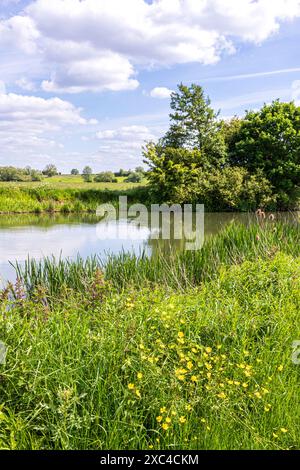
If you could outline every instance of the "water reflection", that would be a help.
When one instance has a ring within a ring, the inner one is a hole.
[[[151,239],[151,232],[159,231],[161,227],[137,226],[131,221],[121,220],[115,221],[99,221],[99,217],[93,214],[67,215],[58,214],[48,215],[0,215],[0,276],[2,281],[13,278],[14,272],[8,261],[23,263],[28,256],[39,259],[48,256],[76,258],[79,253],[83,258],[95,254],[105,257],[109,253],[118,253],[123,250],[138,254],[142,251],[149,253],[154,253],[158,251],[181,250],[185,248],[185,240],[173,240]],[[254,215],[233,213],[206,213],[204,229],[206,237],[216,234],[221,228],[230,223],[239,222],[247,224],[256,219]],[[282,213],[276,215],[276,219],[290,220],[295,218],[295,214]],[[173,232],[171,218],[171,234]],[[106,237],[100,236],[106,232]]]

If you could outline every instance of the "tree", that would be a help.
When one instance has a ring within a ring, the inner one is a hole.
[[[279,208],[285,208],[292,207],[299,197],[300,169],[300,108],[293,103],[282,103],[278,100],[269,105],[264,105],[260,111],[249,111],[241,122],[240,129],[233,136],[229,145],[229,160],[230,164],[244,167],[252,173],[261,170],[264,176],[269,180],[273,187],[279,203]]]
[[[58,174],[58,171],[55,165],[53,164],[48,164],[43,171],[42,170],[43,175],[50,177],[54,176]]]
[[[222,165],[225,160],[226,151],[224,139],[221,130],[221,123],[218,119],[218,114],[211,108],[209,97],[205,96],[204,92],[201,86],[193,84],[189,87],[181,83],[178,87],[178,92],[171,93],[171,102],[170,106],[172,111],[170,115],[171,125],[165,136],[161,140],[160,144],[164,147],[195,149],[200,151],[205,155],[212,165]]]
[[[79,170],[75,168],[71,170],[71,175],[79,175]]]
[[[141,182],[143,178],[143,174],[142,174],[138,172],[131,172],[128,176],[124,181],[127,183],[139,183]]]
[[[103,172],[96,175],[94,179],[95,182],[106,182],[115,183],[117,182],[117,178],[115,176],[111,171],[106,171],[108,172]]]
[[[85,166],[84,170],[83,168],[82,176],[85,182],[91,182],[92,180],[92,170],[89,166]]]

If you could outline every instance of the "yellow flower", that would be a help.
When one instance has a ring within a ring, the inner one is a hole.
[[[205,366],[208,370],[212,369],[212,365],[210,363],[206,362],[205,365]]]
[[[169,429],[169,425],[167,423],[163,423],[162,425],[162,429],[166,431]]]
[[[149,449],[153,449],[153,445],[149,445],[148,447]]]
[[[177,338],[177,340],[180,344],[184,344],[184,339],[182,338]]]
[[[165,421],[167,422],[165,423],[171,423],[171,418],[170,417],[166,417]]]
[[[193,382],[197,382],[198,379],[197,376],[193,375],[191,378],[192,383]]]
[[[197,353],[197,349],[193,347],[192,350],[193,353]]]
[[[130,390],[134,390],[135,389],[135,385],[133,383],[129,383],[128,385],[128,389]]]
[[[160,410],[161,415],[162,414],[166,413],[167,409],[166,411],[166,407],[161,407]]]
[[[208,372],[207,374],[207,378],[210,379],[212,374],[210,373],[212,372]]]
[[[186,422],[186,418],[184,416],[180,416],[179,421],[182,425],[183,424]]]
[[[280,428],[280,430],[282,433],[286,433],[289,431],[285,428]]]
[[[265,412],[269,412],[271,408],[271,407],[269,404],[264,407]]]
[[[278,438],[278,435],[275,433],[273,433],[273,436],[274,438]]]
[[[218,397],[222,399],[225,399],[226,398],[226,394],[224,392],[220,392],[222,393],[217,394]]]
[[[260,399],[262,398],[261,393],[259,391],[255,391],[257,392],[254,392],[254,396]]]
[[[185,380],[185,376],[183,375],[178,375],[177,377],[180,381],[184,381]]]
[[[137,390],[135,392],[138,397],[141,398],[141,394],[139,389],[135,389]]]
[[[279,365],[281,366],[278,366],[278,371],[280,371],[280,373],[283,369],[283,365]]]
[[[161,415],[156,417],[156,421],[160,423],[162,421],[163,417]]]
[[[137,375],[138,380],[141,380],[143,378],[143,374],[139,372]]]
[[[171,414],[172,416],[176,416],[177,414],[177,412],[173,410],[172,409]]]
[[[201,418],[201,421],[202,423],[206,423],[206,419],[205,418]]]
[[[211,430],[210,426],[206,426],[206,428],[209,432]]]
[[[187,323],[186,322],[184,319],[180,319],[180,323],[183,324]]]
[[[210,347],[206,347],[205,350],[209,355],[212,351],[212,348]]]
[[[240,384],[240,382],[238,381],[234,381],[234,385],[239,386]]]
[[[231,380],[228,380],[227,378],[227,382],[229,385],[233,385],[235,383]]]
[[[186,404],[188,405],[185,405],[185,410],[187,411],[191,411],[192,410],[192,406],[190,404]]]
[[[178,336],[179,338],[183,338],[184,336],[184,334],[181,330],[179,333],[178,331]]]
[[[245,381],[242,385],[243,388],[248,388],[248,385]]]
[[[187,367],[190,371],[193,367],[193,362],[192,361],[188,361],[187,363]]]
[[[245,350],[243,351],[245,356],[248,357],[250,353],[248,352],[250,351]]]
[[[219,351],[222,347],[222,345],[220,344],[219,345],[218,343],[217,348]]]

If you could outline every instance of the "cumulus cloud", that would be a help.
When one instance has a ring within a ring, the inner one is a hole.
[[[143,67],[160,67],[195,62],[206,64],[215,64],[223,54],[235,52],[235,40],[260,43],[278,30],[281,22],[300,16],[300,0],[200,0],[155,0],[151,3],[147,3],[143,0],[63,0],[37,0],[30,3],[22,15],[15,16],[0,22],[0,45],[14,46],[31,55],[37,55],[43,59],[50,69],[50,75],[44,77],[42,86],[45,91],[77,93],[85,91],[120,90],[135,89],[138,85],[135,73]]]
[[[295,102],[297,106],[300,106],[300,80],[295,80],[292,84],[292,98]]]
[[[32,81],[27,79],[28,78],[22,77],[15,82],[18,87],[26,91],[34,91],[36,90],[36,86]]]
[[[165,87],[156,87],[151,90],[150,95],[151,97],[161,99],[168,99],[173,91],[174,90],[169,89]]]
[[[60,138],[61,131],[73,127],[87,125],[91,123],[96,123],[97,121],[84,119],[81,114],[81,109],[76,107],[69,102],[58,98],[44,99],[39,97],[19,95],[14,93],[5,94],[5,88],[0,86],[0,139],[1,143],[0,152],[0,158],[1,164],[6,164],[8,156],[18,160],[24,158],[24,150],[27,162],[32,155],[39,155],[43,152],[48,152],[52,149],[54,153],[63,148]]]

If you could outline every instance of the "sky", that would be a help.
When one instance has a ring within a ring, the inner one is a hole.
[[[42,169],[49,163],[54,163],[60,172],[69,173],[73,167],[81,170],[86,165],[91,166],[94,172],[134,168],[142,163],[142,147],[146,141],[155,140],[162,136],[168,127],[170,94],[181,81],[185,84],[197,83],[203,87],[215,110],[224,118],[244,114],[245,110],[257,109],[275,99],[300,102],[300,0],[50,0],[0,0],[0,166],[9,165]]]

